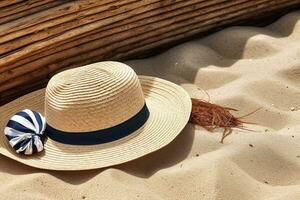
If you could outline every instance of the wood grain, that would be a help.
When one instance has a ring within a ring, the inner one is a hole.
[[[104,0],[100,1],[92,0],[79,0],[75,1],[63,0],[27,0],[0,1],[0,105],[20,95],[45,85],[51,76],[61,70],[103,60],[122,60],[136,56],[170,44],[174,44],[178,41],[219,27],[233,24],[269,13],[300,5],[300,0],[214,0]]]

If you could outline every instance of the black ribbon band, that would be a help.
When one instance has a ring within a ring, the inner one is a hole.
[[[141,110],[135,115],[133,117],[122,123],[112,127],[100,130],[89,132],[84,133],[80,132],[79,133],[73,132],[66,132],[58,130],[54,128],[47,124],[46,129],[47,136],[53,140],[61,143],[75,145],[93,145],[111,142],[120,139],[129,135],[137,130],[145,124],[148,119],[150,114],[146,104],[145,104]]]

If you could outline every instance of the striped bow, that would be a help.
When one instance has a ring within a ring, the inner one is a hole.
[[[31,155],[35,153],[40,152],[44,149],[43,143],[41,137],[43,136],[46,125],[45,119],[40,113],[26,109],[17,113],[9,120],[4,130],[5,135],[13,149],[18,153],[27,155]]]

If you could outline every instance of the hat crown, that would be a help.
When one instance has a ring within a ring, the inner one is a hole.
[[[48,124],[57,129],[66,132],[86,132],[95,131],[112,127],[117,125],[129,119],[141,110],[145,103],[142,89],[138,78],[135,72],[128,66],[122,63],[114,62],[102,62],[64,71],[53,76],[47,85],[45,99],[45,117]]]

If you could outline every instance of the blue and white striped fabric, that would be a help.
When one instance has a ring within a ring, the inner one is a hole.
[[[13,149],[18,153],[27,155],[31,155],[35,153],[40,152],[44,149],[43,143],[41,138],[44,133],[46,126],[45,119],[40,113],[26,109],[17,113],[9,120],[4,130],[5,135]]]

